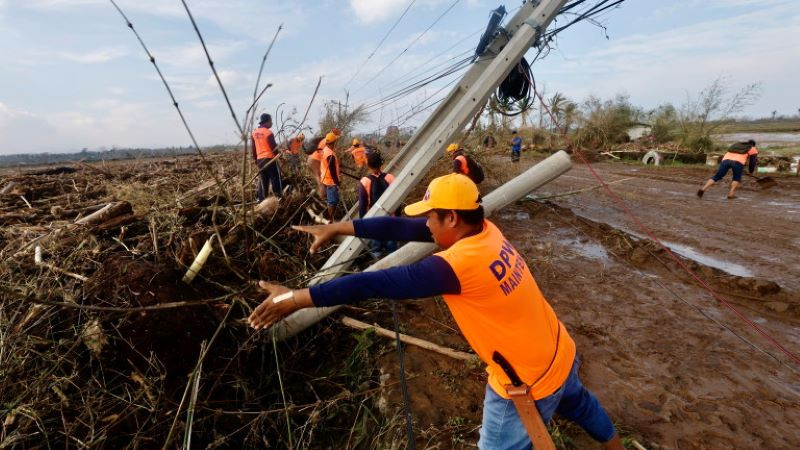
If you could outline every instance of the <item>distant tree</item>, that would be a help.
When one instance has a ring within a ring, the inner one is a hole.
[[[772,111],[771,116],[772,114],[772,120],[775,120],[777,115],[777,110],[773,110],[775,111]]]
[[[724,123],[731,120],[732,116],[753,103],[760,97],[761,83],[752,83],[735,92],[731,93],[728,79],[724,77],[718,77],[708,86],[699,92],[695,98],[690,97],[688,92],[686,100],[679,110],[680,139],[682,144],[696,151],[709,151],[712,147],[711,134]]]

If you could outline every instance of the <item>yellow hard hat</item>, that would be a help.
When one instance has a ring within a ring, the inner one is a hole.
[[[335,133],[331,132],[326,135],[325,140],[328,143],[332,143],[338,140],[339,136],[338,137]]]
[[[446,149],[446,153],[450,154],[458,150],[459,150],[460,147],[458,143],[451,143]]]
[[[362,143],[358,140],[360,139],[353,139],[352,141],[352,145],[354,146],[358,146]]]
[[[404,210],[407,215],[412,216],[418,216],[424,214],[433,209],[460,210],[476,210],[480,205],[480,195],[477,187],[473,181],[465,175],[452,173],[432,180],[422,200],[418,202],[406,206]]]

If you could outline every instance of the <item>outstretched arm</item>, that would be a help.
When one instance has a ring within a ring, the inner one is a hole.
[[[388,216],[363,219],[345,222],[339,222],[328,225],[306,226],[291,226],[296,230],[306,232],[314,236],[314,240],[309,251],[312,255],[324,244],[339,235],[346,235],[385,241],[402,241],[433,242],[432,234],[425,224],[426,218],[405,218]]]
[[[433,255],[413,264],[372,272],[364,272],[339,278],[304,289],[292,291],[285,287],[261,281],[259,285],[270,294],[249,316],[249,323],[254,329],[267,328],[288,315],[302,308],[330,306],[354,303],[371,298],[404,299],[422,298],[446,294],[458,294],[461,290],[460,283],[452,268],[443,258]]]

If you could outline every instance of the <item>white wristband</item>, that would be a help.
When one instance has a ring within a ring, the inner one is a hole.
[[[290,291],[288,292],[280,295],[274,298],[273,299],[273,303],[278,303],[289,299],[293,299],[294,297],[294,291]]]

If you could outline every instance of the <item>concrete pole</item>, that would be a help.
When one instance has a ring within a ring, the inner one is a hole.
[[[571,160],[565,151],[559,151],[537,164],[484,197],[483,204],[487,216],[524,197],[534,190],[548,183],[564,173],[571,168]],[[275,325],[275,336],[281,340],[295,335],[328,316],[340,307],[336,306],[324,308],[306,308],[296,312]],[[427,243],[411,242],[403,246],[395,252],[368,267],[365,271],[375,271],[391,267],[412,263],[434,252],[437,248],[435,244]]]
[[[538,38],[557,14],[567,0],[540,0],[542,1],[525,3],[512,21],[520,24],[516,30],[508,31],[513,33],[510,39],[500,51],[486,58],[488,63],[473,82],[463,78],[456,88],[464,94],[452,98],[453,103],[433,116],[427,129],[432,130],[420,142],[416,150],[409,149],[409,158],[399,173],[395,173],[395,180],[375,203],[365,217],[381,216],[396,209],[414,187],[421,183],[431,165],[440,157],[446,146],[460,136],[466,124],[485,103],[493,91],[516,65],[525,53]],[[334,277],[348,268],[350,263],[364,249],[364,243],[360,239],[348,237],[339,246],[323,266],[314,282],[323,282]]]

